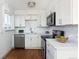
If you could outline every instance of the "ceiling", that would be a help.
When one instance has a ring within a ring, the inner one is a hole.
[[[6,0],[7,3],[16,10],[21,10],[32,9],[39,10],[43,10],[47,9],[51,1],[52,0]],[[33,1],[36,2],[36,6],[32,8],[29,8],[27,5],[27,4],[29,1]]]

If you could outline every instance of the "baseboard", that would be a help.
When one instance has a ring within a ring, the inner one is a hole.
[[[5,58],[13,49],[12,47],[1,59],[5,59]]]
[[[27,49],[42,49],[40,48],[24,48]]]

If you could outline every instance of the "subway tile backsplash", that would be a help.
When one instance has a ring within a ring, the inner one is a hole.
[[[42,28],[42,31],[46,32],[45,31],[45,29],[51,32],[52,34],[52,30],[61,30],[65,31],[65,37],[68,37],[70,41],[71,40],[75,42],[79,41],[78,40],[78,25],[67,25],[69,26],[65,26],[55,27],[46,28]]]

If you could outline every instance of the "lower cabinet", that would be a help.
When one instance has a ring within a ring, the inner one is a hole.
[[[47,59],[55,59],[53,54],[50,54],[53,52],[49,52],[51,51],[47,49]]]
[[[26,35],[25,38],[25,48],[28,49],[39,49],[41,46],[41,40],[39,36],[37,35]]]
[[[78,49],[74,48],[76,49],[68,48],[63,49],[61,48],[56,48],[48,42],[46,43],[47,45],[46,53],[47,51],[46,55],[47,59],[77,59],[77,51],[76,50]]]
[[[46,55],[47,59],[56,59],[56,49],[52,46],[50,46],[52,45],[47,42],[47,48],[46,53],[47,51]]]

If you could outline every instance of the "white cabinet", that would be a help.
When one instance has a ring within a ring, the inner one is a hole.
[[[25,17],[24,16],[20,16],[20,25],[23,27],[25,27]]]
[[[15,27],[25,27],[25,17],[23,16],[16,15],[15,18]]]
[[[33,21],[39,21],[39,16],[35,15],[22,15],[24,16],[20,15],[16,15],[15,18],[15,27],[25,27],[26,23],[29,22],[33,22],[31,21],[35,22]],[[39,22],[36,24],[39,25]]]
[[[71,19],[70,13],[71,15],[69,8],[70,10],[70,4],[69,6],[70,2],[69,0],[60,0],[62,1],[57,1],[56,10],[56,25],[66,25],[71,24],[71,20],[70,17]]]
[[[60,1],[56,1],[58,2],[55,4],[57,4],[55,8],[56,8],[56,25],[63,25],[62,22],[63,24],[62,20],[61,15],[62,17],[61,12],[61,7],[63,7],[59,5],[61,5],[61,2]]]
[[[38,35],[32,35],[30,39],[33,41],[31,41],[32,47],[33,48],[40,48],[41,47],[40,44],[41,46],[41,41]]]
[[[66,45],[66,43],[64,45],[62,45],[62,43],[55,42],[53,38],[52,40],[50,39],[50,41],[48,41],[48,40],[46,41],[47,43],[46,42],[47,46],[46,47],[47,48],[46,51],[48,52],[46,54],[47,59],[77,59],[77,53],[78,51],[76,46],[75,47],[73,42],[73,47],[72,44],[70,44],[66,46],[63,46]],[[51,42],[52,41],[52,42]],[[70,45],[70,46],[69,46]]]
[[[77,59],[77,51],[76,53],[75,49],[69,49],[65,50],[67,49],[61,50],[63,49],[59,50],[61,49],[57,49],[57,59]]]
[[[56,4],[56,25],[69,25],[78,24],[77,21],[78,21],[77,16],[78,16],[77,13],[77,3],[78,5],[77,0],[62,0],[60,1],[58,0]]]
[[[4,30],[14,30],[14,15],[5,14],[3,15],[4,17],[4,23],[3,24]]]
[[[29,35],[25,35],[25,47],[26,49],[30,49],[31,47],[31,40]]]
[[[4,30],[14,30],[14,16],[15,15],[11,14],[11,11],[8,5],[8,4],[5,3],[2,7],[1,11],[2,9],[1,13],[2,11],[3,22],[3,26]]]
[[[47,25],[46,13],[44,12],[42,12],[40,16],[40,26],[42,27],[46,27]]]
[[[38,15],[26,15],[25,18],[25,23],[27,27],[27,23],[29,23],[29,26],[36,27],[38,27],[40,24],[40,16]]]
[[[45,51],[47,51],[46,55],[47,59],[56,59],[57,55],[56,57],[56,50],[48,41],[47,44],[47,48],[46,46],[47,50]]]
[[[41,39],[39,39],[39,36],[34,34],[27,34],[25,37],[25,48],[28,49],[39,49],[41,46]]]
[[[71,0],[73,5],[72,6],[71,10],[72,8],[72,24],[78,24],[78,0]]]
[[[15,16],[15,27],[19,27],[20,25],[20,16]]]
[[[15,29],[14,26],[14,15],[11,15],[10,18],[10,26],[11,28],[9,29],[13,30]]]

